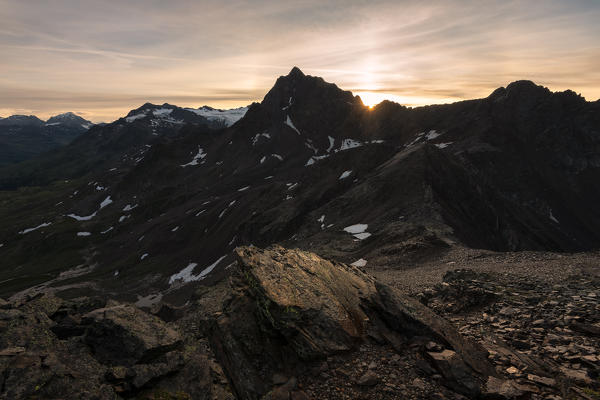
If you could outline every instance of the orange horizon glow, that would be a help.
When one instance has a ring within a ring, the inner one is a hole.
[[[236,108],[261,100],[279,76],[287,74],[295,64],[306,74],[320,77],[356,94],[370,107],[386,99],[412,107],[486,97],[495,89],[517,80],[528,79],[553,91],[573,90],[592,102],[600,98],[600,23],[600,2],[548,0],[542,2],[488,1],[483,8],[480,2],[460,0],[421,2],[410,0],[342,0],[320,1],[256,0],[250,8],[243,0],[223,2],[196,2],[173,0],[169,2],[68,0],[42,1],[3,0],[0,11],[0,117],[30,113],[44,119],[70,110],[93,122],[110,122],[147,102],[197,108],[204,105],[220,108]]]

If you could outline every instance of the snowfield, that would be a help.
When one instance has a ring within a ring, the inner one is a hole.
[[[240,119],[247,113],[248,107],[243,107],[227,110],[215,109],[205,106],[198,109],[186,108],[185,110],[192,112],[207,119],[211,121],[221,121],[226,127],[230,127],[232,125]]]

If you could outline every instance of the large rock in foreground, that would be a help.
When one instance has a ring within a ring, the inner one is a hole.
[[[84,340],[91,348],[97,360],[107,365],[132,365],[140,363],[147,363],[177,348],[181,343],[181,338],[179,334],[168,326],[161,320],[130,305],[117,305],[95,310],[85,315],[83,321],[89,324],[85,332]]]
[[[171,399],[232,400],[225,376],[204,345],[205,340],[180,333],[176,325],[169,326],[159,319],[130,305],[84,298],[65,301],[50,295],[40,295],[20,303],[0,303],[0,399],[85,399],[108,400],[130,398],[154,400]]]
[[[356,267],[329,261],[310,253],[298,250],[288,250],[278,246],[265,250],[254,247],[237,248],[238,266],[234,278],[236,293],[222,315],[216,320],[211,336],[213,350],[232,381],[239,398],[258,399],[271,390],[272,377],[277,375],[298,376],[304,373],[317,362],[335,354],[353,352],[369,338],[390,344],[398,353],[408,349],[407,342],[416,338],[422,341],[432,340],[442,345],[424,355],[443,378],[447,386],[470,397],[479,396],[484,381],[496,374],[486,358],[487,353],[475,343],[466,340],[447,322],[416,301],[401,295],[390,288],[379,283]]]

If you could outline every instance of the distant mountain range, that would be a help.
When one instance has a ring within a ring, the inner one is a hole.
[[[0,166],[23,161],[47,151],[67,144],[91,128],[94,124],[70,112],[52,117],[45,122],[35,116],[15,115],[5,118],[0,118]]]
[[[0,167],[24,161],[48,151],[65,145],[92,128],[95,124],[71,112],[67,112],[50,118],[44,121],[35,116],[15,115],[5,118],[0,117]],[[127,121],[146,117],[148,112],[157,112],[156,116],[177,123],[202,122],[213,128],[223,128],[231,125],[245,114],[247,107],[225,110],[217,109],[207,106],[196,109],[190,108],[185,109],[167,104],[160,106],[153,105],[148,103],[138,109],[131,111],[126,118]],[[173,119],[179,115],[181,119]],[[172,111],[176,112],[169,118]],[[194,115],[200,117],[195,119]]]
[[[22,163],[0,168],[0,253],[5,267],[0,272],[0,296],[38,285],[48,286],[68,297],[90,292],[138,300],[138,296],[182,300],[199,284],[212,285],[227,275],[235,246],[252,244],[263,247],[274,243],[310,250],[322,256],[366,267],[410,265],[459,246],[501,250],[537,250],[574,251],[600,248],[600,101],[590,102],[570,91],[556,93],[528,81],[516,81],[485,98],[411,109],[386,100],[370,110],[356,95],[296,69],[279,78],[261,102],[238,110],[186,109],[167,104],[146,104],[110,124],[94,127],[65,146]],[[63,124],[60,118],[43,122],[31,117],[12,117],[29,121],[47,134]]]

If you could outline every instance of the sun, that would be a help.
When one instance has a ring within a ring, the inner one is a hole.
[[[364,92],[356,92],[355,94],[360,97],[364,105],[372,109],[375,106],[381,102],[386,99],[391,100],[388,94],[376,92],[370,92],[366,91]]]
[[[364,105],[371,109],[372,109],[384,100],[386,100],[410,107],[415,107],[434,104],[450,103],[461,100],[460,98],[447,97],[433,97],[411,96],[403,96],[377,91],[357,91],[353,94],[360,96],[361,99]]]

